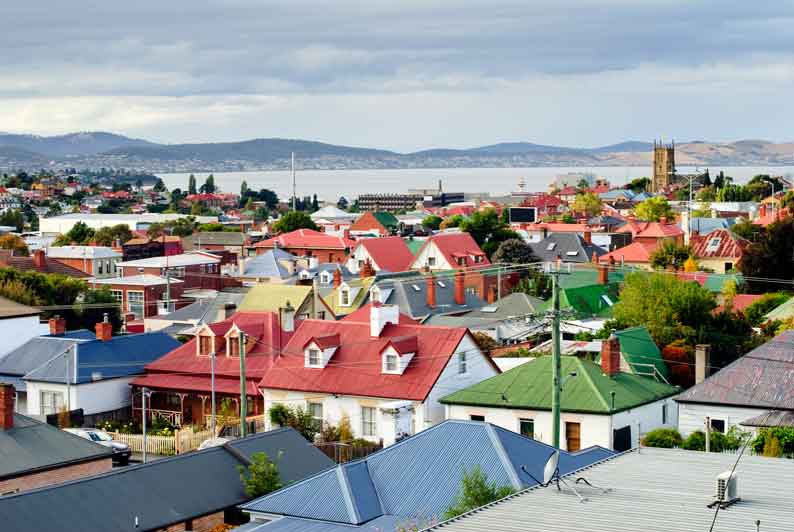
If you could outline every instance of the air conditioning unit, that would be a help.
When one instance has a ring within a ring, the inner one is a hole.
[[[730,504],[739,500],[740,500],[738,489],[738,478],[737,474],[730,471],[726,471],[717,476],[715,488],[715,502],[722,504]]]

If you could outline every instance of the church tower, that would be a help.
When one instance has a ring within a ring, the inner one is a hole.
[[[651,184],[651,191],[655,193],[664,189],[675,182],[675,147],[674,143],[666,145],[661,141],[654,141],[653,164],[653,176]]]

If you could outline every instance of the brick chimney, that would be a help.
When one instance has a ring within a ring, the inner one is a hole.
[[[601,365],[603,373],[611,378],[620,372],[621,353],[620,352],[620,342],[616,335],[612,334],[608,339],[603,341],[601,351]]]
[[[431,308],[436,308],[436,289],[434,276],[431,274],[426,276],[426,298],[427,306]]]
[[[0,430],[5,430],[12,429],[14,425],[14,421],[13,417],[14,413],[15,393],[15,389],[13,385],[9,384],[0,384]]]
[[[492,304],[496,302],[497,298],[497,294],[498,290],[496,286],[490,286],[487,291],[487,303]]]
[[[597,268],[598,270],[598,275],[597,280],[598,284],[603,285],[607,285],[609,280],[608,277],[608,269],[607,265],[603,264],[599,264]]]
[[[96,324],[95,326],[96,336],[97,340],[100,340],[104,342],[111,340],[112,336],[112,323],[109,322],[107,313],[105,313],[102,322]]]
[[[62,336],[65,332],[66,322],[64,318],[57,315],[49,319],[49,327],[50,335],[57,336]]]
[[[342,279],[341,271],[339,269],[335,269],[333,273],[333,288],[337,288],[341,285]]]
[[[585,244],[590,245],[592,244],[592,233],[590,229],[588,229],[584,231],[583,235],[583,239]]]
[[[456,270],[454,280],[454,300],[457,305],[465,305],[466,298],[465,297],[464,274],[462,270]]]
[[[33,252],[33,264],[36,269],[44,269],[46,266],[46,258],[45,253],[43,249],[38,249]]]
[[[767,212],[767,208],[766,204],[761,203],[759,211],[759,216],[761,217],[765,217]]]
[[[710,354],[711,346],[707,344],[697,344],[695,348],[695,384],[700,383],[708,377],[710,372]]]

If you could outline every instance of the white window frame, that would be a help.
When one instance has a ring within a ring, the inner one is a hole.
[[[458,352],[458,375],[462,375],[467,373],[467,355],[465,351]]]
[[[375,407],[362,406],[361,409],[362,431],[362,436],[368,437],[373,437],[377,436],[377,412]]]
[[[340,289],[340,306],[344,306],[346,307],[352,304],[350,295],[350,290],[347,286]]]
[[[110,290],[111,294],[118,303],[121,304],[123,303],[123,290],[116,289],[112,289]]]
[[[310,367],[318,367],[322,366],[322,352],[319,348],[313,347],[309,347],[307,350],[307,365]],[[313,356],[316,356],[316,361],[313,361]]]
[[[127,290],[126,296],[127,300],[127,312],[132,313],[136,315],[136,319],[144,319],[145,317],[146,304],[145,299],[145,290]],[[132,300],[131,296],[134,295],[140,294],[141,299],[140,300],[141,312],[140,316],[132,310]]]
[[[386,353],[383,357],[383,369],[384,373],[399,373],[400,363],[399,356],[393,353]],[[391,363],[393,363],[393,367],[391,367]]]
[[[41,390],[39,393],[39,398],[40,402],[39,406],[41,415],[58,414],[65,405],[64,393],[62,391],[50,390]],[[44,400],[46,396],[49,400]]]
[[[321,428],[324,420],[323,417],[323,402],[313,402],[307,401],[307,410],[311,415],[318,429]]]

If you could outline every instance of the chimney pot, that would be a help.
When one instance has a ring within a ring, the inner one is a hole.
[[[711,346],[707,344],[697,344],[695,348],[695,384],[700,383],[708,377],[710,372],[710,352]]]
[[[107,321],[107,315],[106,313],[104,321],[100,322],[95,325],[96,339],[104,342],[108,341],[112,339],[112,323]]]
[[[426,298],[427,306],[431,308],[436,308],[436,292],[435,281],[434,276],[431,274],[426,276]]]
[[[0,384],[0,430],[8,430],[14,428],[14,417],[15,389],[13,385],[9,384]]]
[[[457,305],[465,305],[465,298],[464,273],[460,270],[456,270],[454,280],[454,300]]]
[[[608,284],[608,269],[607,265],[603,264],[598,264],[598,284],[603,285]]]
[[[59,336],[65,334],[65,325],[66,327],[65,319],[57,315],[49,319],[49,327],[50,335],[55,336]]]
[[[589,229],[584,231],[583,235],[583,239],[584,241],[587,245],[591,245],[592,243],[592,234],[590,230]]]
[[[35,268],[40,269],[44,269],[46,266],[46,258],[45,253],[43,249],[38,249],[33,252],[33,263]]]
[[[616,335],[612,334],[607,340],[603,341],[601,349],[601,364],[603,373],[610,377],[617,375],[620,371],[621,354],[620,349],[620,342]]]
[[[341,284],[342,280],[341,272],[338,268],[334,270],[333,275],[333,284],[334,288],[338,288]]]

